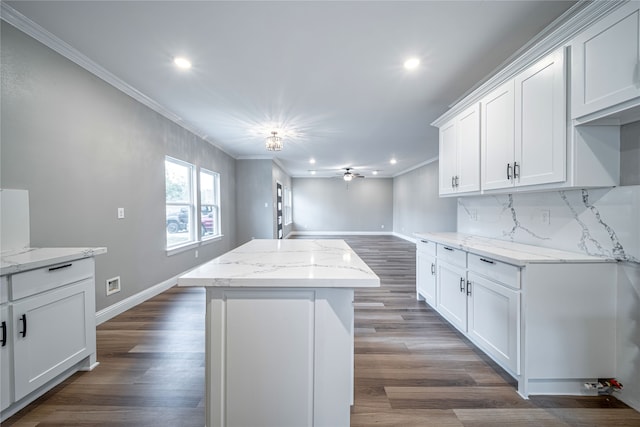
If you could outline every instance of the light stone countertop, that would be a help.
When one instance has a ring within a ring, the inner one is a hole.
[[[50,265],[80,259],[107,253],[107,247],[58,247],[56,248],[26,248],[3,252],[0,256],[0,276],[6,275],[39,268]]]
[[[426,240],[469,252],[521,267],[534,263],[584,263],[615,262],[614,259],[583,254],[518,243],[454,232],[427,232],[413,234],[420,240]]]
[[[378,277],[343,240],[332,239],[312,240],[279,240],[255,239],[215,259],[198,266],[178,279],[178,286],[233,287],[265,287],[280,288],[284,287],[309,288],[335,287],[344,288],[379,287],[381,282]]]

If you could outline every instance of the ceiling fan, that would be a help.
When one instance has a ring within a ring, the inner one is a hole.
[[[352,168],[345,168],[344,167],[345,171],[343,175],[343,180],[348,182],[350,181],[354,178],[364,178],[366,177],[360,174],[352,171]]]

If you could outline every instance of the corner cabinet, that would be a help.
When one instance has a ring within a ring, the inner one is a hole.
[[[572,72],[571,95],[572,119],[578,119],[605,109],[633,101],[634,106],[640,105],[640,2],[632,1],[622,6],[589,27],[572,41]],[[626,104],[622,109],[630,107]]]
[[[434,307],[439,314],[518,381],[518,391],[524,398],[532,394],[581,394],[583,383],[604,377],[614,377],[616,360],[607,351],[615,346],[615,263],[583,259],[573,261],[569,258],[560,260],[513,265],[470,249],[463,250],[452,245],[440,243],[436,238],[437,303]],[[504,243],[499,243],[500,253],[505,253]]]
[[[564,59],[564,49],[559,49],[541,60],[492,92],[481,101],[482,116],[481,135],[482,159],[482,189],[487,190],[562,182],[566,180],[566,122],[565,87],[566,75]]]
[[[18,273],[5,277],[9,290],[9,303],[2,306],[3,337],[2,356],[2,419],[4,420],[77,370],[89,370],[96,366],[95,292],[94,277],[94,258],[85,258]]]
[[[439,182],[439,195],[456,195],[462,193],[469,193],[480,192],[480,114],[479,105],[475,104],[441,127],[439,134],[440,171]]]

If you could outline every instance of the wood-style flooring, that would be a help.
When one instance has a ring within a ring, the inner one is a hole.
[[[351,420],[351,426],[385,426],[488,427],[549,426],[640,426],[640,414],[612,397],[542,396],[524,400],[516,392],[515,382],[428,306],[415,300],[415,245],[393,236],[346,236],[343,237],[381,278],[381,288],[357,290],[355,299],[355,398]],[[1,426],[163,426],[204,426],[204,331],[205,297],[203,289],[194,288],[173,288],[168,291],[100,325],[97,332],[99,366],[94,371],[78,373],[5,422]]]

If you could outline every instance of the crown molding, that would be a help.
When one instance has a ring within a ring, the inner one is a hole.
[[[581,0],[550,24],[537,35],[505,61],[485,79],[470,89],[467,93],[450,105],[450,109],[443,114],[430,125],[438,127],[445,123],[475,102],[479,102],[481,98],[543,57],[558,48],[565,45],[578,34],[597,20],[614,10],[629,2],[630,0]]]
[[[202,130],[184,121],[181,117],[119,78],[64,41],[59,38],[11,7],[4,2],[0,2],[0,19],[33,38],[107,83],[196,136],[210,144],[224,153],[235,159],[236,157],[211,140]]]
[[[435,162],[439,160],[439,156],[437,156],[432,158],[418,164],[391,176],[394,178],[401,176],[419,168]]]

